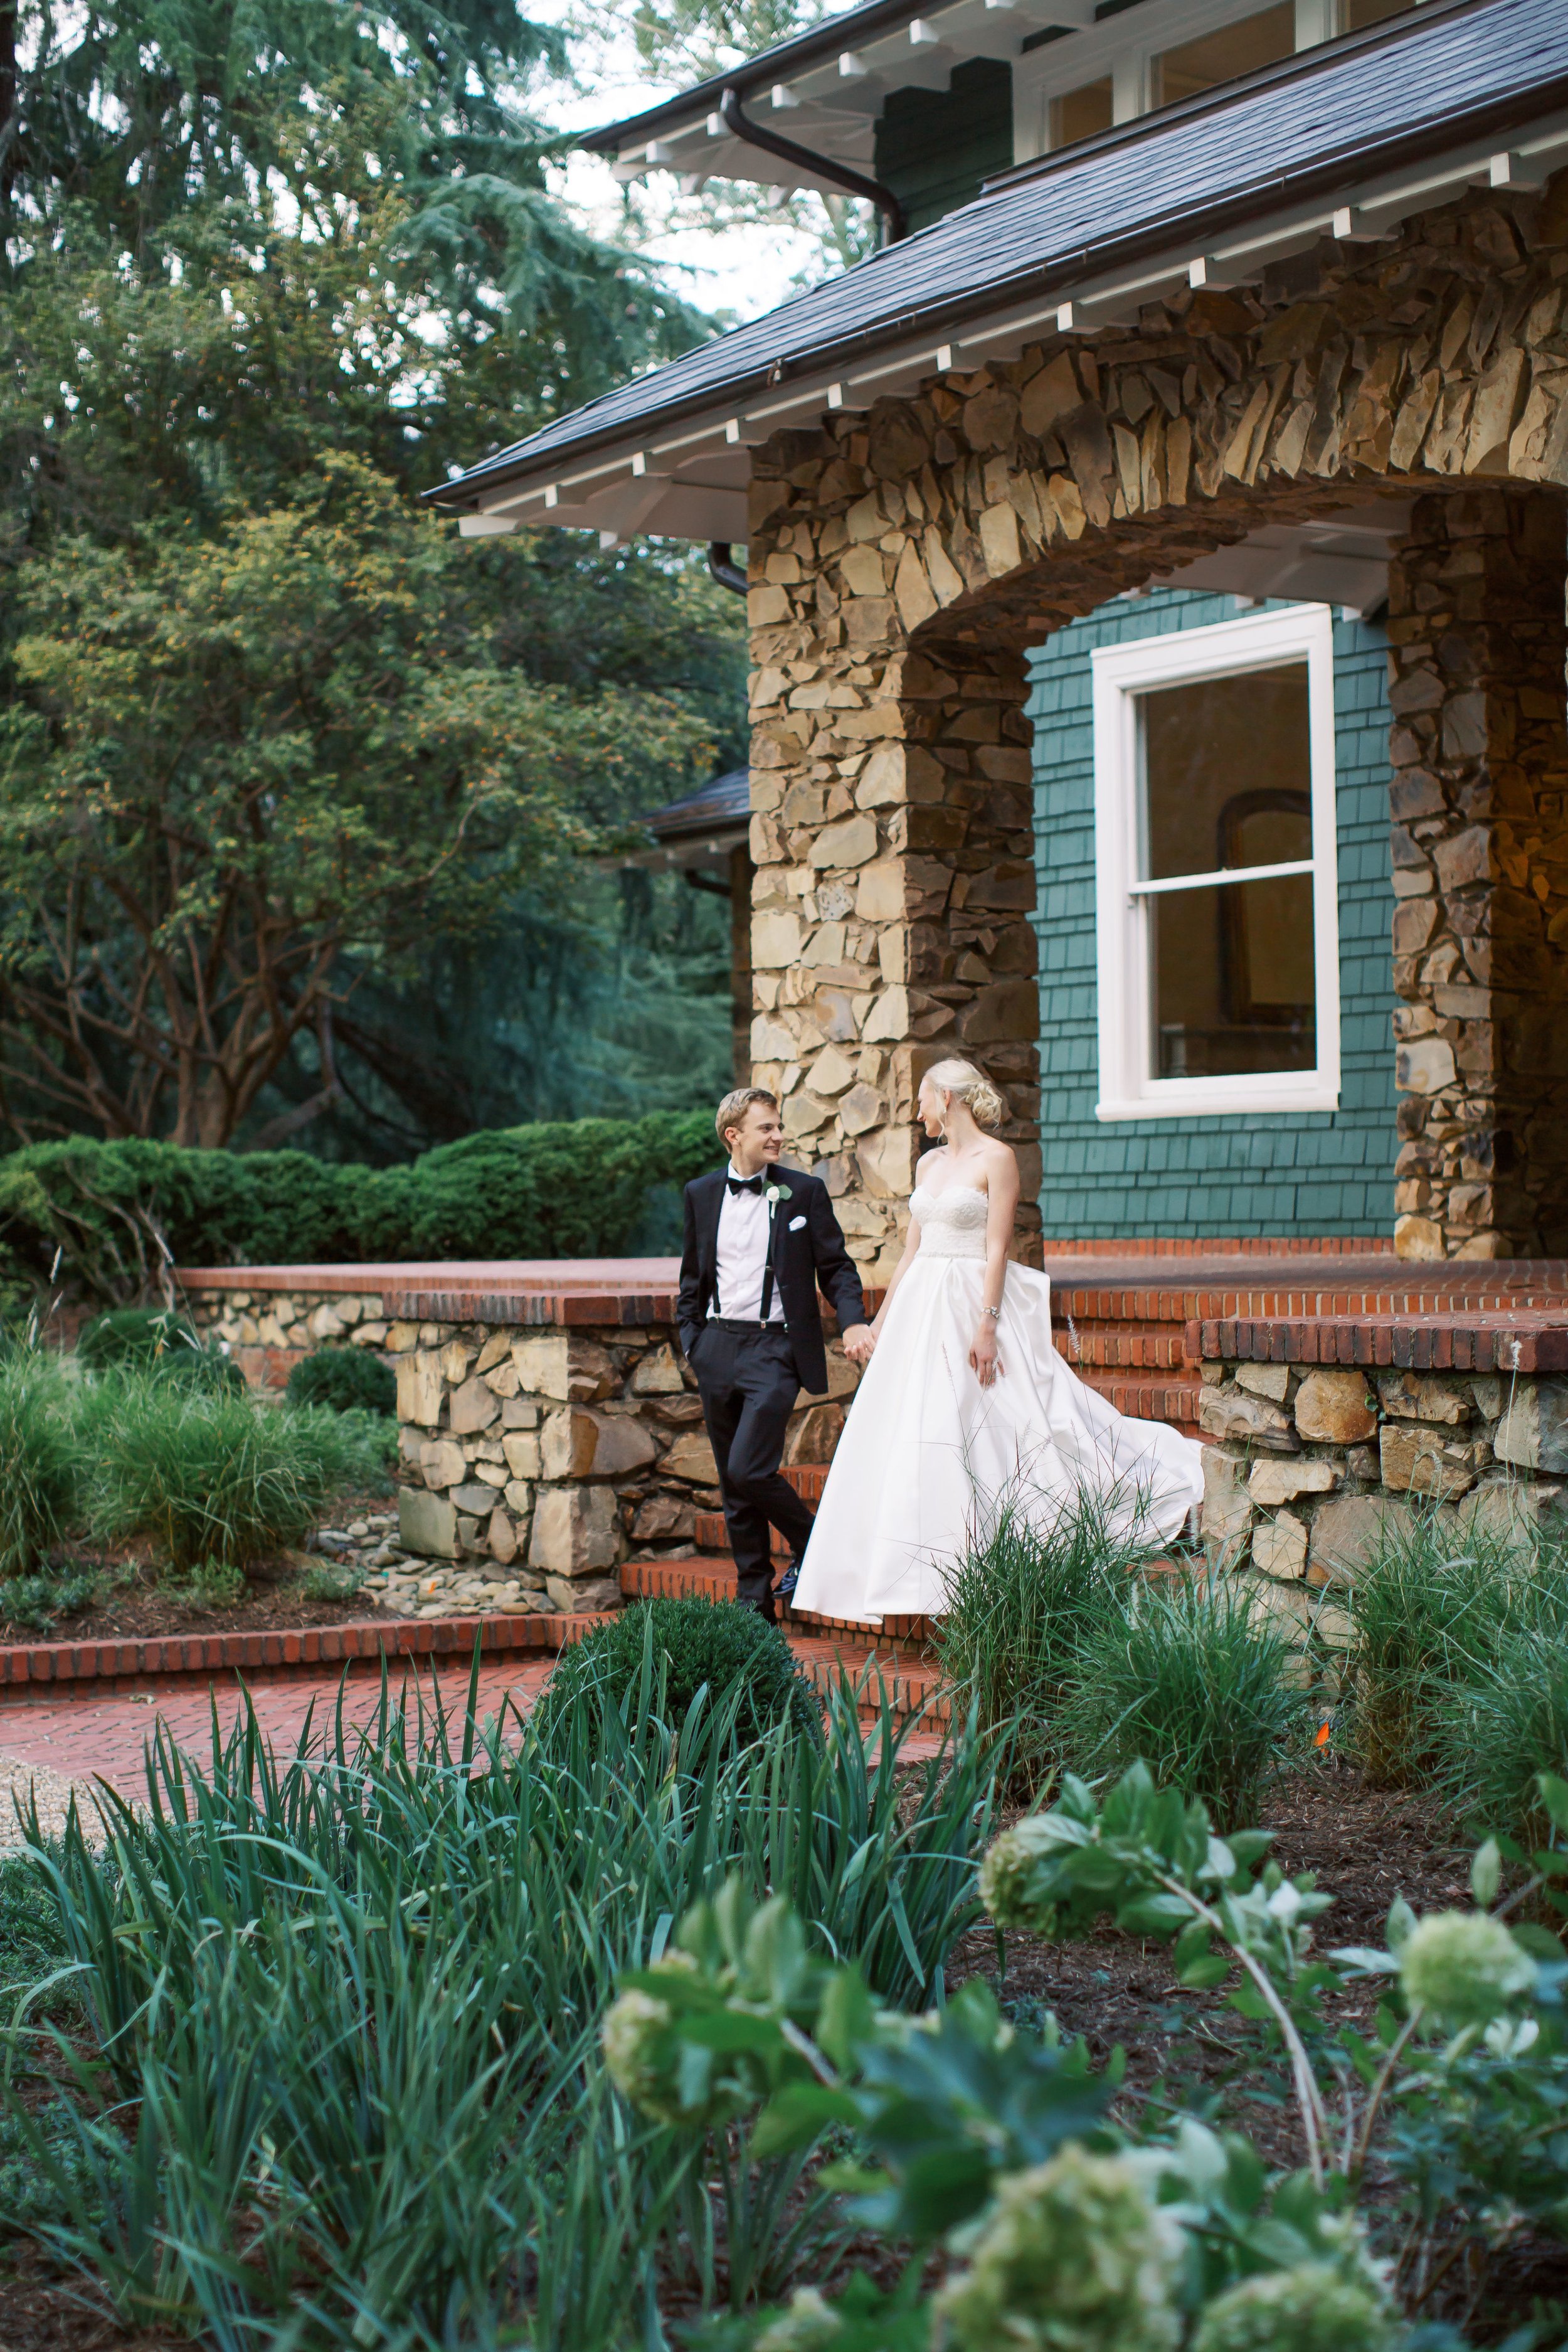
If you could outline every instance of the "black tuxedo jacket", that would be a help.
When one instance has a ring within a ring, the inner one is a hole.
[[[825,1349],[817,1294],[819,1286],[833,1306],[842,1330],[866,1320],[862,1291],[824,1184],[818,1177],[772,1164],[764,1171],[764,1184],[787,1187],[790,1197],[777,1202],[772,1219],[772,1254],[777,1291],[787,1321],[788,1336],[801,1386],[815,1394],[828,1388]],[[685,1235],[677,1307],[681,1339],[688,1358],[706,1319],[716,1288],[716,1238],[728,1168],[695,1179],[685,1188]]]

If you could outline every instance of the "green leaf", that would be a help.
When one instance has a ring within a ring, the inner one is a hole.
[[[766,2105],[753,2125],[749,2137],[750,2155],[759,2161],[810,2147],[835,2123],[853,2126],[860,2114],[852,2095],[817,2084],[800,2083],[786,2086]]]
[[[1385,1937],[1389,1951],[1396,1956],[1417,1923],[1415,1912],[1402,1895],[1390,1906],[1385,1925]]]
[[[1116,1913],[1116,1925],[1124,1930],[1164,1937],[1177,1930],[1193,1918],[1192,1903],[1179,1895],[1163,1891],[1142,1896],[1122,1906]]]
[[[1568,1782],[1548,1772],[1537,1775],[1537,1784],[1542,1802],[1556,1830],[1568,1835]]]
[[[1477,1851],[1472,1860],[1470,1876],[1472,1899],[1479,1909],[1489,1911],[1498,1896],[1501,1874],[1501,1855],[1495,1839],[1489,1838]]]
[[[1179,1982],[1186,1989],[1199,1990],[1210,1990],[1224,1982],[1236,1964],[1229,1956],[1218,1954],[1192,1961],[1176,1971]]]

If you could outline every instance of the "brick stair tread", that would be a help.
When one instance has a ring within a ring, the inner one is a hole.
[[[727,1555],[706,1554],[624,1563],[620,1572],[622,1590],[628,1598],[695,1594],[715,1599],[732,1598],[737,1585],[733,1560]],[[894,1649],[902,1656],[924,1654],[930,1641],[929,1621],[918,1616],[886,1617],[879,1628],[862,1621],[793,1611],[786,1605],[780,1610],[780,1622],[792,1638],[797,1631],[809,1639],[843,1634]]]
[[[604,1621],[604,1612],[500,1612],[428,1619],[388,1618],[291,1629],[146,1637],[79,1643],[61,1642],[0,1644],[0,1685],[101,1681],[130,1676],[169,1676],[301,1669],[380,1659],[467,1658],[478,1638],[482,1654],[553,1652]]]

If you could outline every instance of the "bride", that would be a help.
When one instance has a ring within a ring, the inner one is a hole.
[[[905,1248],[871,1329],[876,1342],[833,1459],[790,1605],[797,1611],[864,1622],[942,1613],[950,1570],[1003,1499],[1041,1527],[1085,1487],[1099,1495],[1112,1532],[1143,1541],[1170,1540],[1202,1496],[1201,1446],[1166,1425],[1124,1417],[1077,1377],[1052,1346],[1048,1276],[1008,1261],[1020,1183],[1013,1150],[983,1130],[1004,1116],[1000,1097],[976,1066],[956,1058],[937,1064],[922,1082],[917,1110],[926,1132],[944,1143],[921,1160]]]

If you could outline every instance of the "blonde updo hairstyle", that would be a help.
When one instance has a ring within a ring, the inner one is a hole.
[[[988,1129],[999,1126],[1006,1116],[1007,1107],[999,1092],[976,1066],[960,1058],[950,1058],[936,1065],[925,1074],[930,1083],[942,1092],[965,1104],[978,1125]]]

